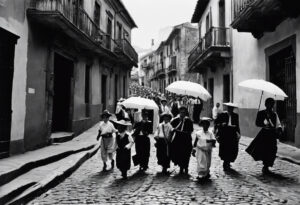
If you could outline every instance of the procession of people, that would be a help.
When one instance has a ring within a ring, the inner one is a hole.
[[[145,172],[149,167],[149,163],[151,144],[151,137],[153,137],[155,143],[157,163],[162,169],[162,174],[169,174],[169,169],[172,163],[180,168],[179,174],[184,175],[189,174],[189,165],[191,156],[195,156],[197,163],[198,180],[205,180],[210,178],[210,168],[212,161],[212,152],[218,143],[219,156],[223,163],[223,168],[225,172],[232,170],[231,165],[237,159],[239,150],[239,141],[241,137],[241,132],[239,124],[239,115],[234,111],[239,108],[237,104],[230,102],[223,103],[223,107],[227,109],[223,112],[219,103],[213,108],[211,114],[212,118],[205,116],[201,118],[201,113],[204,101],[199,97],[184,95],[176,95],[172,94],[165,96],[156,92],[143,88],[140,91],[138,86],[135,86],[132,95],[140,94],[151,101],[152,105],[147,107],[145,104],[143,109],[139,106],[126,103],[126,99],[121,98],[117,104],[115,116],[116,120],[109,121],[110,113],[106,109],[101,115],[103,121],[100,122],[98,138],[101,142],[101,149],[100,153],[103,164],[103,171],[107,171],[107,161],[110,160],[112,170],[115,166],[114,155],[116,151],[116,164],[121,173],[123,179],[127,179],[127,172],[131,167],[131,160],[135,166],[139,166],[139,171]],[[270,173],[269,167],[273,166],[276,157],[277,147],[277,140],[280,133],[280,121],[276,113],[273,108],[275,103],[275,99],[269,98],[265,101],[266,109],[258,112],[256,122],[256,126],[261,127],[261,130],[253,141],[246,150],[256,161],[263,161],[263,167],[262,172],[266,174]],[[196,137],[193,143],[194,122],[202,128],[195,133]],[[153,118],[159,117],[159,123],[153,125]],[[135,144],[135,155],[131,156],[131,149]]]

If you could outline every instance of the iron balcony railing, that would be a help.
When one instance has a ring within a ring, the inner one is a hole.
[[[215,47],[213,48],[222,47],[230,47],[230,29],[228,28],[212,27],[199,42],[192,50],[188,58],[188,66],[191,67],[198,59],[202,54],[210,48]]]
[[[86,35],[92,40],[99,45],[112,51],[114,46],[115,42],[113,42],[112,38],[103,32],[96,23],[92,20],[85,10],[72,1],[68,0],[31,0],[30,4],[30,8],[38,11],[53,12],[57,12],[64,16],[67,20],[78,28],[82,32]]]
[[[233,3],[234,1],[233,5],[234,9],[233,7],[234,11],[234,18],[238,17],[242,11],[254,2],[258,0],[234,0]]]
[[[133,62],[138,63],[138,55],[135,50],[132,46],[128,41],[129,40],[123,39],[120,39],[116,40],[117,45],[118,43],[118,48],[121,49],[122,52],[130,58]]]

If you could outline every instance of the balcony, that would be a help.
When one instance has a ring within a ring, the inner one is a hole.
[[[214,66],[224,62],[224,59],[230,57],[231,41],[231,34],[229,28],[222,28],[212,27],[206,34],[192,50],[188,58],[188,63],[189,71],[194,72],[196,69]]]
[[[117,57],[113,52],[112,39],[103,32],[99,27],[89,16],[84,9],[73,4],[72,1],[64,0],[31,0],[27,13],[29,20],[45,27],[54,30],[51,34],[57,32],[62,32],[72,39],[83,49],[91,52],[95,52],[103,56],[116,58]]]
[[[240,32],[248,32],[252,33],[255,38],[261,38],[264,32],[273,32],[280,23],[289,17],[293,18],[297,17],[300,13],[300,8],[298,0],[235,0],[233,5],[234,19],[232,23],[232,27],[236,29]]]
[[[152,69],[154,67],[154,63],[152,62],[148,63],[142,63],[142,68],[147,69]]]
[[[138,64],[138,55],[135,50],[129,42],[125,39],[118,39],[120,40],[116,40],[116,42],[118,46],[116,46],[114,51],[126,62],[130,62],[136,67],[138,67],[137,62]]]
[[[165,75],[165,69],[160,69],[156,71],[156,76],[159,78],[163,78]]]

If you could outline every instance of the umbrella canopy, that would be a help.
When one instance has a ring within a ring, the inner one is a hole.
[[[284,98],[288,97],[284,91],[274,84],[270,82],[264,80],[258,79],[251,79],[242,82],[238,84],[239,86],[251,89],[257,90],[268,93],[274,95],[275,99],[280,100],[284,100]]]
[[[198,97],[205,101],[206,101],[211,98],[211,96],[207,90],[204,87],[199,84],[188,81],[176,81],[168,86],[166,89],[167,91],[180,95],[187,95],[195,97]]]
[[[122,106],[123,104],[126,108],[135,109],[144,109],[157,110],[159,109],[156,103],[152,100],[144,98],[138,97],[130,97],[121,103]]]

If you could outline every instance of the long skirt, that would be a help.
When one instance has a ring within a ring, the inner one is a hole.
[[[178,165],[182,168],[188,168],[189,163],[192,150],[192,139],[190,135],[186,135],[181,133],[176,133],[176,134],[172,142],[171,143],[170,150],[170,154],[172,162],[176,165]]]
[[[116,152],[116,165],[119,170],[123,172],[124,171],[126,171],[130,169],[131,163],[131,152],[130,148],[129,150],[125,148],[118,148]]]
[[[219,151],[219,156],[223,161],[230,162],[234,162],[236,159],[238,155],[239,147],[239,143],[238,136],[236,132],[236,129],[232,127],[222,127],[218,132]]]
[[[100,149],[101,153],[101,157],[104,162],[106,162],[108,159],[108,155],[110,154],[114,154],[116,149],[116,148],[115,138],[113,137],[107,138],[103,138],[102,136],[101,143],[101,147]]]
[[[199,105],[200,104],[195,104],[194,107],[193,113],[193,117],[194,123],[198,123],[200,119],[201,109],[202,105],[201,104]]]
[[[211,162],[212,154],[212,149],[206,149],[208,150],[197,148],[196,151],[197,167],[197,171],[199,176],[204,177],[208,175],[210,171]]]
[[[136,164],[139,165],[144,168],[148,168],[149,159],[150,155],[150,140],[148,136],[142,135],[138,135],[135,140],[135,144],[136,154],[135,159],[136,157]]]
[[[159,138],[156,143],[155,145],[157,150],[156,154],[158,162],[157,163],[163,167],[165,168],[169,168],[170,167],[170,163],[169,148],[169,144],[164,140],[166,139]]]
[[[264,166],[273,166],[276,157],[277,149],[277,138],[276,140],[277,134],[275,130],[276,129],[262,129],[255,138],[250,144],[246,150],[247,153],[251,155],[254,159],[256,161],[263,161]]]

